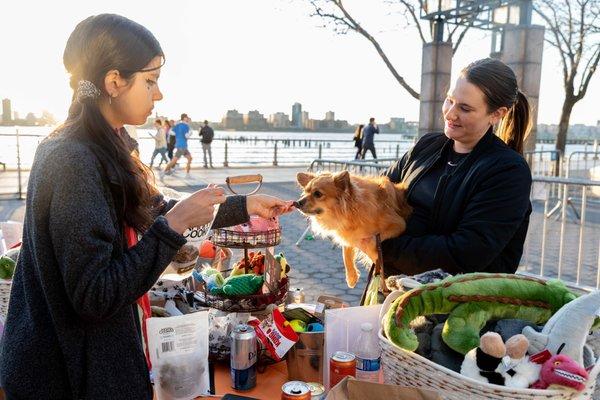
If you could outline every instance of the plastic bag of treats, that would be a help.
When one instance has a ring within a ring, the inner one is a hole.
[[[209,394],[208,347],[208,311],[202,311],[180,316],[165,318],[150,318],[147,323],[149,348],[149,352],[151,360],[156,392],[158,400],[185,400]]]

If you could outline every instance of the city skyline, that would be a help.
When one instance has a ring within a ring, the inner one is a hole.
[[[333,107],[339,120],[363,121],[372,116],[383,121],[399,114],[412,121],[418,119],[418,101],[410,97],[396,82],[370,44],[360,36],[352,34],[337,36],[328,29],[321,29],[322,21],[309,17],[311,9],[305,2],[288,0],[241,1],[233,0],[181,1],[158,10],[140,1],[107,0],[101,4],[75,3],[59,0],[51,3],[23,0],[3,5],[0,17],[0,29],[4,42],[5,61],[0,82],[0,98],[12,98],[14,110],[40,113],[45,109],[61,121],[65,117],[71,97],[67,76],[62,65],[62,52],[68,36],[78,22],[89,15],[102,12],[116,12],[143,24],[155,34],[167,55],[159,85],[165,96],[154,108],[161,114],[177,116],[184,111],[198,119],[219,120],[226,109],[260,110],[267,116],[281,111],[281,104],[301,103],[315,115],[323,115]],[[421,42],[414,29],[398,26],[401,17],[390,18],[389,4],[348,0],[346,5],[376,37],[408,81],[416,87],[420,79]],[[542,71],[539,123],[558,123],[563,94],[557,54],[546,45]],[[465,38],[453,60],[453,75],[469,62],[489,55],[492,41],[486,32],[473,30]],[[596,104],[600,103],[600,79],[595,76],[584,99],[575,108],[571,122],[593,125],[599,117]],[[61,8],[61,24],[47,24],[46,17]],[[43,35],[22,26],[45,26]]]

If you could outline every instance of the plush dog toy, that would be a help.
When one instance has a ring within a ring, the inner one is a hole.
[[[385,334],[396,345],[410,351],[415,351],[418,346],[417,336],[410,330],[410,322],[420,315],[449,314],[443,332],[443,340],[451,348],[459,353],[464,354],[479,346],[479,335],[486,322],[492,319],[501,319],[514,318],[529,321],[535,324],[544,324],[559,308],[578,297],[565,287],[562,282],[555,280],[546,281],[539,279],[510,274],[471,273],[447,278],[441,281],[420,286],[405,293],[393,302],[382,321]]]
[[[471,350],[466,354],[460,372],[463,375],[481,382],[503,385],[505,384],[505,377],[502,373],[502,362],[503,358],[506,354],[506,348],[500,335],[494,332],[488,332],[481,336],[479,347]]]
[[[521,334],[517,334],[508,339],[505,344],[506,348],[506,355],[503,360],[504,369],[503,374],[505,378],[505,386],[519,388],[527,388],[532,384],[537,381],[540,375],[541,366],[531,361],[527,353],[529,342],[527,338]]]

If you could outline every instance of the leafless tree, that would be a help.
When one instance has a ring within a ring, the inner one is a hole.
[[[331,27],[337,34],[346,34],[351,31],[360,34],[372,44],[383,61],[394,77],[398,82],[409,94],[416,99],[420,99],[420,94],[408,83],[392,63],[377,40],[352,16],[344,4],[342,0],[309,0],[315,11],[310,15],[322,19],[325,27]],[[418,33],[423,43],[431,42],[430,26],[428,21],[421,20],[419,16],[420,10],[423,5],[423,0],[386,0],[387,4],[400,6],[400,14],[406,19],[403,23],[408,26],[414,26]],[[452,25],[446,24],[446,40],[451,41],[456,37],[456,41],[453,47],[455,53],[471,25],[469,22],[466,26],[462,25]]]
[[[600,0],[535,0],[534,9],[544,20],[547,28],[546,41],[559,52],[562,68],[562,75],[565,94],[559,124],[559,128],[555,147],[564,154],[571,113],[576,103],[583,99],[600,60]]]

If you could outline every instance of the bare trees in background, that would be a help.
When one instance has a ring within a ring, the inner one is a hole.
[[[399,84],[415,99],[420,99],[420,94],[404,78],[388,57],[375,37],[371,35],[351,13],[346,7],[342,0],[309,0],[312,5],[314,10],[311,16],[320,18],[324,23],[324,27],[328,27],[333,28],[334,32],[338,34],[346,34],[351,31],[359,34],[369,41],[375,48],[378,54]],[[421,20],[419,14],[424,1],[420,0],[388,0],[385,2],[392,6],[398,6],[402,15],[404,20],[402,24],[413,27],[416,29],[423,43],[427,43],[431,41],[430,25],[429,21]],[[454,52],[458,48],[470,26],[450,25],[446,23],[446,40],[451,41],[456,37],[456,41],[453,47]]]
[[[565,94],[559,122],[559,128],[555,147],[564,154],[571,113],[576,103],[583,99],[600,60],[600,0],[535,0],[534,9],[544,21],[546,26],[546,41],[559,52],[562,68],[562,75]]]

